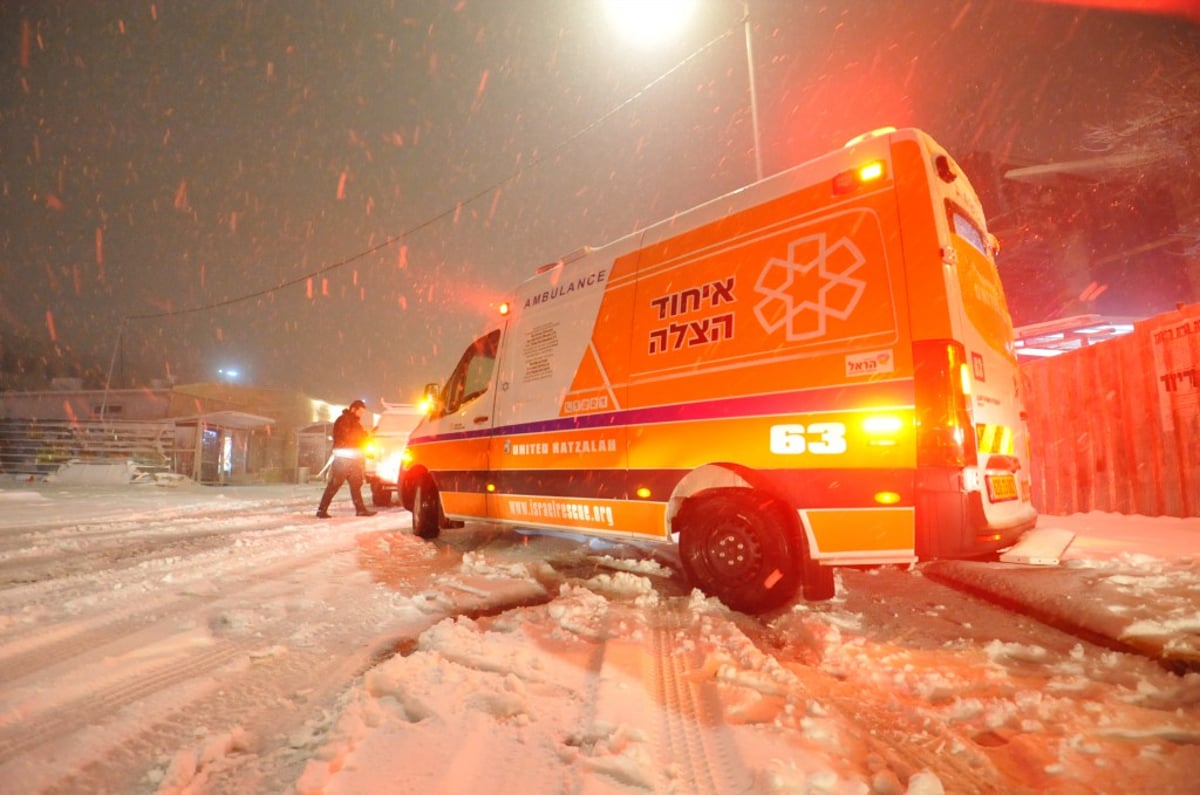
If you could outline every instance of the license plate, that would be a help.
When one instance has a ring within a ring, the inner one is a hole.
[[[1015,476],[1010,474],[1003,475],[987,475],[986,480],[990,502],[1001,502],[1019,499]]]

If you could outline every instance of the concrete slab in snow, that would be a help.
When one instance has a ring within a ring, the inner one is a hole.
[[[1075,538],[1075,534],[1067,530],[1056,528],[1036,528],[1025,533],[1015,545],[1000,555],[1002,562],[1054,566],[1059,565],[1063,554]]]

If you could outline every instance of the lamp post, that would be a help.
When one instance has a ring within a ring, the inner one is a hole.
[[[743,0],[743,20],[747,61],[754,152],[756,171],[756,180],[762,180],[763,174],[757,103],[757,97],[752,45],[749,0]]]

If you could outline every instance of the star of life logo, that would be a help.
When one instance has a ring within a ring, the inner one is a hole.
[[[867,283],[853,276],[866,261],[858,247],[847,237],[842,237],[830,244],[825,233],[820,233],[797,239],[788,244],[787,259],[770,258],[759,275],[754,291],[764,297],[754,307],[755,315],[768,334],[784,329],[787,341],[798,341],[818,338],[826,335],[828,318],[847,320],[861,299]]]

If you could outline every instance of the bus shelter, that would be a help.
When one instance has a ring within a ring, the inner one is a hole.
[[[176,451],[175,472],[204,484],[224,484],[251,480],[262,467],[270,428],[276,421],[271,418],[237,411],[226,410],[205,413],[188,417],[175,418],[176,438]]]

